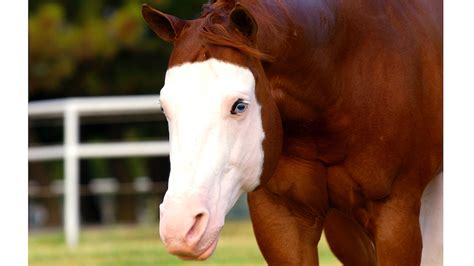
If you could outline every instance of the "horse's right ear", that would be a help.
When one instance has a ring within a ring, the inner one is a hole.
[[[142,4],[142,14],[145,20],[150,27],[159,37],[165,41],[170,42],[174,42],[177,38],[187,22],[171,15],[166,14],[160,11],[153,8],[147,4]]]
[[[243,6],[238,1],[234,8],[230,13],[229,17],[230,21],[234,28],[238,30],[239,32],[252,41],[254,41],[256,37],[257,29],[257,24],[255,19],[249,11]]]

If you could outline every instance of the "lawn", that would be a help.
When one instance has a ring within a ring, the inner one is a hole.
[[[64,235],[60,232],[36,232],[29,235],[29,265],[34,266],[45,265],[49,266],[60,265],[85,265],[89,266],[96,265],[112,265],[116,266],[127,265],[266,265],[258,249],[252,230],[250,222],[246,221],[238,222],[226,222],[216,250],[211,258],[204,262],[194,262],[182,261],[166,253],[159,239],[157,225],[150,226],[130,227],[123,226],[92,228],[83,229],[81,233],[81,242],[77,249],[69,250],[64,243]],[[331,253],[323,237],[319,245],[320,265],[340,265]]]

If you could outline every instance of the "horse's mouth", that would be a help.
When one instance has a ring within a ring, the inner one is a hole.
[[[204,249],[204,251],[200,254],[196,256],[184,255],[177,255],[180,259],[187,260],[205,260],[210,257],[213,253],[217,245],[218,239],[218,237],[215,237],[208,247]]]

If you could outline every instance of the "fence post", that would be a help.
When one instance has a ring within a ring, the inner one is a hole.
[[[64,119],[64,179],[65,177],[64,186],[64,231],[68,247],[73,248],[77,246],[79,239],[79,228],[80,224],[79,207],[79,165],[77,148],[79,141],[79,120],[77,108],[73,103],[68,103],[65,108]]]

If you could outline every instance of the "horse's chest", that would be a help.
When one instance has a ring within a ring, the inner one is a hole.
[[[333,166],[328,168],[327,173],[328,192],[329,204],[331,208],[337,209],[350,216],[355,218],[359,223],[365,227],[369,226],[371,219],[370,211],[372,202],[367,196],[363,188],[347,171],[344,166]]]
[[[376,147],[369,147],[355,155],[350,153],[341,164],[328,167],[327,172],[328,193],[329,201],[331,206],[357,218],[361,224],[366,224],[369,219],[370,204],[375,201],[382,199],[390,195],[392,191],[392,185],[400,169],[400,162],[398,158],[394,158],[386,151],[381,150]]]
[[[350,175],[346,169],[342,166],[333,166],[328,168],[327,174],[328,190],[328,195],[332,206],[342,211],[351,212],[356,209],[363,207],[365,205],[366,199],[362,188]]]
[[[282,156],[279,161],[277,168],[274,175],[267,184],[267,188],[271,191],[276,194],[293,210],[295,215],[300,216],[323,216],[327,209],[328,205],[326,176],[326,169],[322,164],[314,163],[290,156]]]

